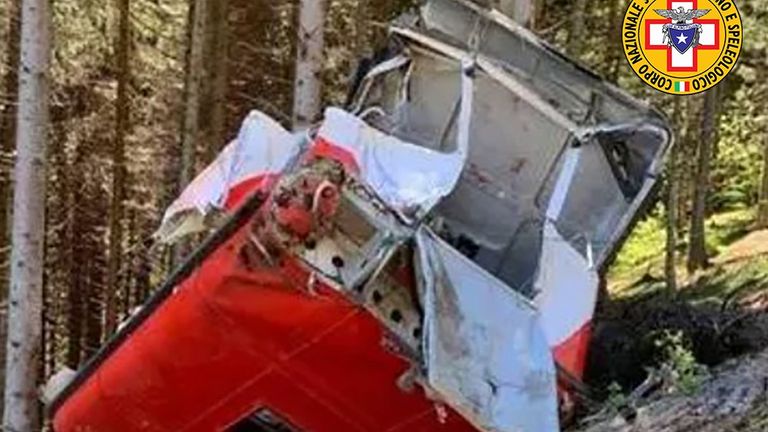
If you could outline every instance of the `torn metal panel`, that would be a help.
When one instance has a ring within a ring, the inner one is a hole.
[[[266,185],[295,159],[302,146],[303,136],[290,133],[274,120],[262,112],[252,111],[245,119],[235,140],[228,144],[212,163],[201,172],[184,190],[165,212],[162,223],[155,236],[162,243],[173,243],[186,236],[204,231],[210,227],[206,222],[207,216],[218,211],[231,210],[241,204],[247,193]]]
[[[374,124],[404,139],[432,148],[443,146],[441,137],[454,135],[452,124],[456,95],[450,88],[457,78],[458,62],[468,56],[476,59],[475,97],[478,101],[471,117],[469,161],[455,192],[438,206],[441,232],[452,239],[466,238],[475,243],[473,257],[484,267],[521,291],[532,293],[537,267],[524,257],[541,248],[541,235],[552,190],[563,166],[564,150],[572,144],[589,147],[577,168],[578,180],[563,198],[563,213],[557,223],[563,234],[585,255],[589,249],[599,271],[614,251],[640,203],[645,201],[671,137],[662,119],[657,113],[558,54],[525,30],[497,13],[463,1],[428,0],[416,19],[395,25],[392,32],[404,47],[402,54],[411,57],[407,65],[371,78],[356,103],[362,110],[376,106],[378,114],[369,119]]]
[[[499,13],[463,0],[428,0],[418,15],[397,22],[391,32],[401,48],[399,66],[369,77],[355,104],[363,111],[376,108],[368,119],[373,125],[406,140],[430,148],[445,150],[445,143],[455,136],[456,89],[460,61],[468,57],[476,60],[474,95],[476,102],[471,114],[468,161],[456,189],[436,207],[430,225],[443,239],[512,288],[536,301],[546,325],[549,344],[566,370],[578,377],[583,370],[589,329],[598,289],[598,276],[613,255],[642,204],[646,202],[672,138],[665,122],[657,112],[562,56],[526,30]],[[560,270],[554,257],[565,259],[572,270]],[[579,276],[572,280],[565,276],[571,272]],[[567,305],[569,314],[562,314],[562,305]]]
[[[217,430],[253,412],[254,404],[264,404],[310,430],[392,431],[404,429],[557,432],[556,365],[578,378],[583,370],[599,274],[650,193],[671,138],[663,119],[654,111],[574,64],[504,16],[463,0],[428,0],[418,15],[401,19],[392,29],[393,53],[367,73],[348,112],[331,107],[311,137],[291,135],[260,113],[250,115],[240,135],[168,210],[162,233],[169,238],[203,227],[212,208],[236,215],[154,298],[77,378],[57,403],[57,427],[64,432],[95,424],[107,431],[140,419],[164,430]],[[448,405],[448,419],[437,416],[434,401]],[[188,375],[203,377],[193,390],[189,391]],[[182,360],[185,374],[168,374]],[[102,392],[116,389],[121,393],[110,401]],[[144,430],[132,422],[125,430]]]
[[[588,122],[590,117],[597,116],[600,122],[621,123],[636,117],[638,111],[646,111],[650,117],[655,117],[650,108],[566,57],[528,30],[498,11],[481,7],[466,0],[428,0],[423,6],[418,23],[411,26],[433,38],[446,41],[458,47],[472,49],[474,26],[483,25],[482,41],[475,46],[478,53],[496,62],[511,74],[524,81],[526,85],[541,95],[553,106],[578,123]],[[658,119],[657,123],[660,127],[663,123]]]
[[[466,135],[458,149],[450,153],[439,152],[405,142],[372,128],[356,117],[342,110],[331,108],[326,111],[325,119],[318,132],[318,139],[348,154],[360,174],[361,181],[369,187],[386,203],[406,216],[412,216],[416,213],[425,214],[444,197],[452,192],[463,168],[466,157],[467,140]],[[471,110],[471,80],[466,93],[466,111]],[[465,120],[464,128],[469,127]]]
[[[561,234],[553,222],[545,223],[539,269],[534,285],[536,294],[535,303],[541,319],[540,323],[549,344],[556,349],[563,346],[571,339],[590,324],[597,297],[599,281],[598,274],[587,258],[572,246]],[[561,366],[574,376],[581,378],[585,359],[584,355],[576,356],[566,352],[559,360]],[[578,353],[585,354],[586,347],[578,346]]]
[[[447,402],[483,431],[506,431],[539,432],[559,430],[556,394],[555,370],[551,352],[534,307],[524,298],[510,289],[501,281],[488,274],[427,229],[422,229],[417,234],[420,281],[424,286],[425,329],[423,353],[426,364],[427,383]]]
[[[536,100],[545,100],[549,106],[581,127],[575,138],[585,141],[595,140],[603,148],[621,193],[608,195],[614,198],[615,213],[623,213],[621,217],[611,223],[603,222],[601,227],[593,220],[582,235],[593,235],[592,242],[604,246],[597,249],[595,258],[598,268],[602,269],[617,247],[640,202],[644,201],[657,174],[660,162],[670,143],[671,137],[662,117],[647,105],[638,101],[560,54],[523,27],[496,11],[483,8],[466,0],[432,0],[425,3],[418,21],[406,27],[439,41],[446,41],[456,47],[477,53],[478,57],[494,64],[513,80],[514,86],[507,86],[515,92],[521,82],[537,95]],[[475,35],[477,26],[483,27],[479,43]],[[630,204],[622,209],[619,200],[624,200]]]

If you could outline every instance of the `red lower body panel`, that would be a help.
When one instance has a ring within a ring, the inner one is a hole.
[[[573,377],[580,380],[582,379],[585,371],[587,358],[592,335],[592,324],[590,320],[568,339],[554,348],[553,354],[558,364]]]
[[[151,316],[55,413],[54,424],[57,432],[200,431],[223,431],[259,408],[268,408],[301,430],[322,432],[365,431],[474,431],[461,417],[450,411],[443,422],[419,386],[408,393],[397,386],[397,381],[409,368],[408,362],[384,348],[381,342],[386,336],[382,326],[371,314],[328,287],[321,287],[314,295],[305,290],[308,275],[290,262],[279,268],[248,269],[239,252],[246,235],[245,228],[221,247]]]

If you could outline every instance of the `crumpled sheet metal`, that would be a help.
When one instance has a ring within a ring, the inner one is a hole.
[[[423,293],[425,316],[423,348],[427,384],[478,428],[484,431],[515,432],[550,432],[559,430],[556,390],[556,374],[550,348],[542,329],[537,311],[528,301],[470,261],[427,229],[422,227],[417,234],[419,279]]]
[[[186,236],[204,231],[206,227],[206,218],[212,211],[221,210],[230,211],[242,203],[248,193],[263,186],[278,175],[298,153],[301,147],[302,136],[290,133],[273,119],[264,113],[254,110],[246,117],[235,140],[228,144],[212,163],[197,175],[165,212],[161,226],[154,236],[162,243],[171,244]]]
[[[203,262],[197,271],[177,286],[175,292],[54,412],[54,430],[60,432],[204,432],[232,430],[231,426],[262,406],[270,408],[297,426],[295,430],[325,432],[385,432],[408,430],[450,432],[470,432],[474,428],[450,409],[443,423],[420,387],[405,393],[396,382],[412,365],[383,346],[384,328],[378,320],[335,289],[319,280],[312,293],[307,291],[311,277],[295,260],[287,259],[277,267],[248,268],[242,249],[248,247],[252,227],[245,225]]]
[[[580,378],[585,368],[587,346],[574,346],[569,341],[575,339],[584,345],[589,339],[580,337],[584,333],[589,333],[599,288],[599,277],[595,269],[559,233],[554,223],[546,222],[544,230],[544,238],[538,274],[535,283],[535,287],[538,294],[534,299],[540,315],[540,325],[549,343],[555,350],[559,364],[573,376]]]
[[[449,153],[442,153],[403,141],[375,129],[356,116],[337,108],[330,108],[325,111],[325,118],[318,132],[318,140],[322,145],[331,146],[348,155],[353,162],[362,182],[373,189],[381,199],[394,209],[399,211],[417,208],[426,213],[444,197],[453,191],[466,161],[466,150]]]

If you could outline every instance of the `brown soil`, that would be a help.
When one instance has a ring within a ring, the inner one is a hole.
[[[606,416],[605,406],[591,406],[591,413],[601,412],[601,420],[577,429],[582,432],[663,432],[768,431],[768,291],[768,280],[765,271],[744,277],[748,265],[766,259],[761,257],[768,255],[768,231],[758,231],[750,234],[733,244],[713,261],[713,268],[691,281],[685,291],[674,298],[659,290],[628,298],[616,299],[607,303],[597,316],[589,369],[586,378],[594,399],[604,398],[609,384],[618,382],[628,394],[647,378],[647,368],[659,365],[660,353],[654,342],[662,331],[681,331],[690,343],[690,347],[698,361],[710,367],[712,376],[695,395],[688,396],[653,393],[647,399],[636,402],[628,412]],[[645,287],[659,286],[662,281],[644,280],[637,283]]]
[[[756,257],[762,255],[768,255],[768,230],[762,230],[753,232],[729,246],[727,250],[722,253],[712,261],[716,265],[722,265]]]

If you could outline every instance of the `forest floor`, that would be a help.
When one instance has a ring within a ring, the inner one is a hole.
[[[664,230],[653,220],[642,223],[628,243],[609,279],[611,298],[598,313],[591,363],[586,379],[593,391],[589,412],[585,413],[578,429],[585,432],[663,432],[768,431],[768,231],[751,231],[752,212],[741,211],[715,216],[707,227],[712,257],[710,268],[692,275],[687,274],[681,261],[678,271],[678,291],[670,294],[664,282]]]
[[[597,416],[603,421],[597,421],[583,428],[580,432],[728,432],[732,431],[755,432],[765,432],[768,428],[768,350],[763,352],[730,360],[712,370],[709,378],[695,391],[690,394],[660,391],[644,400],[640,401],[630,409],[624,409],[621,414],[613,414],[610,409]]]

